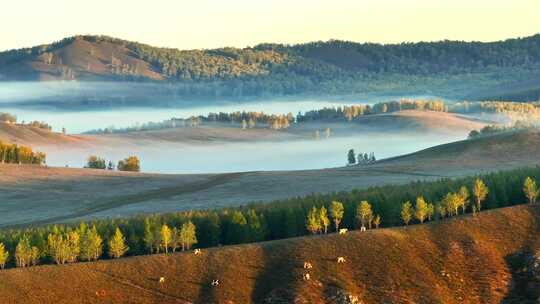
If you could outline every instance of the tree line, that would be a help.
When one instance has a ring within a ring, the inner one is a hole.
[[[101,219],[78,224],[69,224],[0,230],[0,241],[7,257],[5,264],[9,266],[17,266],[17,246],[22,255],[21,265],[30,265],[38,263],[68,262],[129,255],[136,255],[174,251],[178,248],[190,249],[195,243],[199,248],[279,239],[304,235],[311,233],[323,233],[341,228],[354,229],[388,227],[443,218],[465,213],[476,213],[483,210],[524,203],[535,203],[538,196],[538,188],[535,181],[540,177],[540,167],[494,172],[495,173],[457,179],[442,179],[435,181],[419,181],[404,185],[388,185],[353,191],[311,195],[272,202],[266,204],[254,203],[242,207],[213,210],[192,211],[138,216],[127,218]]]

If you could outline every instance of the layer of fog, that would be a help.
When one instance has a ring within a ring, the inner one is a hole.
[[[160,173],[207,173],[270,170],[292,170],[326,168],[344,166],[346,162],[347,151],[352,148],[357,153],[374,152],[377,158],[386,158],[413,152],[433,146],[453,141],[464,139],[465,135],[444,135],[429,133],[380,132],[376,133],[370,132],[358,136],[312,140],[213,144],[195,145],[189,145],[173,143],[155,142],[151,144],[126,147],[103,147],[92,149],[82,149],[60,150],[50,147],[40,149],[47,153],[48,164],[52,166],[59,166],[82,167],[90,154],[96,154],[114,162],[129,155],[136,155],[141,159],[142,171]]]

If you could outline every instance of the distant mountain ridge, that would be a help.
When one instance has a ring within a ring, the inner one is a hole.
[[[262,44],[248,48],[226,48],[207,50],[182,50],[154,47],[144,44],[103,36],[74,36],[51,44],[22,49],[0,52],[0,81],[39,81],[62,80],[97,81],[147,81],[172,83],[184,86],[178,94],[207,97],[282,96],[301,94],[353,94],[370,92],[421,93],[432,92],[442,95],[456,94],[462,96],[471,95],[475,90],[491,92],[490,87],[500,88],[502,84],[511,88],[518,88],[521,93],[533,87],[533,96],[521,96],[525,98],[536,98],[540,85],[540,35],[489,43],[452,41],[408,43],[384,45],[371,43],[359,43],[335,40],[294,45]],[[474,88],[467,82],[473,82],[483,88]],[[531,83],[524,87],[519,85],[525,81]],[[496,94],[504,95],[508,93],[504,91]]]

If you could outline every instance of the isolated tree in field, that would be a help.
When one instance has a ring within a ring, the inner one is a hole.
[[[182,246],[182,250],[190,250],[192,246],[198,242],[196,235],[196,227],[190,220],[182,225],[180,232],[180,237]]]
[[[370,218],[373,214],[372,211],[371,206],[368,201],[361,201],[357,208],[357,218],[360,222],[361,223],[361,227],[366,227]]]
[[[462,186],[459,191],[458,193],[460,197],[460,201],[462,210],[462,213],[465,214],[468,206],[469,205],[469,201],[470,195],[468,190],[466,186]]]
[[[330,219],[329,219],[327,210],[323,205],[319,210],[319,217],[322,228],[325,234],[327,234],[328,228],[328,227],[330,224]]]
[[[476,202],[476,209],[478,212],[481,211],[481,205],[482,201],[486,198],[489,192],[489,190],[485,184],[481,179],[476,179],[473,188],[473,194],[475,198]]]
[[[322,226],[320,220],[318,209],[314,206],[308,213],[306,221],[306,229],[313,234],[317,233],[321,230]]]
[[[170,228],[165,224],[163,224],[161,228],[160,234],[161,236],[161,245],[164,249],[165,253],[168,253],[168,249],[171,243],[172,237],[172,233]]]
[[[118,162],[117,169],[120,171],[128,171],[139,172],[140,170],[140,160],[135,156],[131,156],[127,158]]]
[[[113,236],[109,242],[109,256],[113,258],[119,258],[123,256],[128,250],[129,249],[126,244],[126,241],[120,229],[117,227]]]
[[[2,243],[0,243],[0,269],[4,269],[5,267],[5,265],[9,257],[9,253],[5,248],[4,244]]]
[[[334,222],[336,232],[339,231],[339,226],[343,218],[344,214],[344,208],[342,203],[337,201],[332,201],[330,207],[330,214]]]
[[[348,164],[350,165],[354,165],[356,162],[356,158],[355,154],[354,149],[350,149],[348,153]]]
[[[377,214],[374,218],[373,220],[373,224],[374,224],[376,228],[380,228],[379,227],[381,223],[381,219],[380,215]]]
[[[409,201],[406,201],[402,206],[401,214],[401,218],[405,224],[406,225],[408,225],[411,220],[412,220],[414,212],[412,205]]]
[[[536,203],[536,200],[539,194],[539,191],[536,182],[531,177],[527,177],[524,182],[523,189],[524,193],[528,200],[529,204],[532,204]]]
[[[428,206],[423,197],[421,197],[421,196],[417,198],[415,208],[415,212],[414,214],[416,218],[417,219],[421,222],[419,223],[423,223],[427,216],[429,211]]]

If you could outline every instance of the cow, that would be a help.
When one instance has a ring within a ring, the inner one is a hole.
[[[346,228],[343,228],[339,229],[339,234],[342,235],[347,233],[348,231],[348,229]]]
[[[303,280],[306,281],[310,280],[310,274],[308,273],[304,273],[303,276]]]
[[[215,279],[216,280],[212,280],[211,285],[211,286],[215,286],[213,287],[218,286],[219,286],[220,283],[219,280]]]
[[[306,269],[312,269],[312,264],[309,262],[304,262],[303,268]]]
[[[341,256],[337,258],[337,263],[345,263],[346,261],[344,257]]]
[[[194,249],[194,254],[197,255],[201,254],[201,250],[199,249]]]

